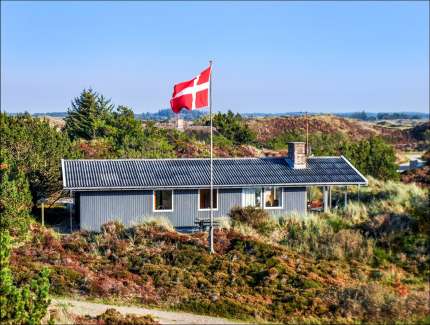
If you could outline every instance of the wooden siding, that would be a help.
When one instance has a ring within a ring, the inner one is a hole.
[[[175,227],[193,227],[196,217],[209,217],[210,211],[198,211],[198,190],[184,189],[175,189],[173,196],[173,212],[153,212],[153,202],[152,191],[147,190],[135,191],[87,191],[79,192],[79,209],[81,229],[99,231],[101,225],[107,222],[115,220],[121,221],[127,226],[131,226],[140,221],[145,217],[165,217],[169,219]],[[277,216],[285,215],[289,212],[296,211],[302,213],[306,211],[306,188],[302,187],[298,188],[283,188],[283,209],[270,209],[266,210],[272,215]],[[214,211],[214,216],[226,216],[232,207],[237,206],[241,206],[242,200],[242,189],[238,188],[231,188],[229,189],[219,189],[218,200],[218,209]]]

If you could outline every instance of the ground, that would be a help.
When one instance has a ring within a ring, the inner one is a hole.
[[[115,305],[85,301],[68,298],[54,298],[49,309],[51,313],[58,315],[56,321],[64,324],[72,323],[75,316],[84,316],[88,315],[93,317],[101,314],[111,307],[123,314],[147,315],[149,314],[153,316],[155,320],[163,324],[225,324],[240,323],[237,321],[223,318],[198,315],[182,312],[168,311],[164,311],[157,309],[151,309],[134,306]]]

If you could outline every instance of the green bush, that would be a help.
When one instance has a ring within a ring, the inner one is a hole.
[[[7,161],[3,161],[0,165],[0,229],[11,231],[14,235],[23,235],[27,232],[30,221],[30,212],[32,205],[32,197],[30,192],[28,183],[23,173],[18,171],[14,171],[12,167]]]
[[[47,120],[31,116],[28,114],[20,114],[12,116],[5,113],[0,113],[0,131],[1,137],[0,162],[8,161],[18,171],[22,172],[27,177],[34,204],[38,199],[48,197],[53,194],[62,189],[60,162],[61,158],[75,158],[80,155],[72,146],[67,134],[51,126]]]
[[[32,280],[30,284],[25,285],[21,287],[17,287],[14,283],[12,273],[9,266],[9,262],[11,246],[11,239],[8,232],[2,231],[0,234],[0,294],[0,322],[3,324],[39,324],[41,320],[46,314],[50,302],[49,295],[49,273],[47,268],[43,269],[38,277]]]
[[[237,145],[244,144],[249,144],[255,141],[256,137],[253,131],[249,128],[240,114],[235,114],[229,110],[227,113],[218,113],[213,116],[213,125],[221,135],[232,142]],[[206,125],[208,125],[210,121],[206,121]]]

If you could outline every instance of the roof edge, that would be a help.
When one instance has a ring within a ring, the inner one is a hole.
[[[367,182],[317,182],[315,183],[292,183],[270,184],[245,184],[223,185],[214,185],[214,188],[249,188],[261,186],[295,187],[318,186],[326,186],[331,185],[336,186],[359,185],[367,185]],[[210,186],[208,183],[203,185],[194,185],[172,186],[145,186],[140,187],[136,186],[116,187],[65,187],[66,190],[85,191],[110,190],[142,190],[165,189],[194,189],[209,188]]]
[[[108,159],[62,159],[62,161],[153,161],[157,160],[166,161],[202,160],[210,160],[210,157],[202,158],[193,157],[189,158],[130,158]],[[252,159],[256,160],[261,159],[271,159],[276,158],[281,159],[285,159],[285,156],[266,156],[262,157],[214,157],[213,160],[239,160]],[[326,159],[341,158],[344,156],[311,156],[306,159]]]
[[[361,177],[365,180],[365,184],[366,186],[368,185],[368,181],[366,177],[349,161],[345,156],[341,155],[341,157],[355,172]]]

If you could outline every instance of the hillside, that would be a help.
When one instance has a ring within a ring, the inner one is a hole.
[[[415,148],[422,139],[416,130],[428,129],[428,124],[423,123],[412,129],[405,129],[386,127],[369,122],[329,115],[312,115],[308,117],[309,125],[309,134],[313,134],[318,132],[325,133],[340,133],[349,138],[357,140],[366,139],[373,136],[382,136],[385,138],[399,149],[410,149]],[[252,119],[248,120],[248,124],[252,130],[256,133],[258,141],[264,143],[286,132],[301,134],[304,136],[306,131],[306,118],[302,116],[296,117],[285,117],[263,118]]]
[[[51,292],[55,295],[76,297],[186,311],[200,314],[252,321],[292,322],[317,321],[343,324],[358,321],[371,322],[416,321],[429,314],[428,287],[429,244],[428,223],[423,214],[427,192],[414,186],[391,182],[385,183],[370,179],[370,187],[361,190],[361,199],[366,205],[352,200],[346,210],[337,210],[327,215],[289,216],[275,221],[259,210],[255,210],[249,223],[241,219],[249,210],[231,214],[231,223],[224,221],[215,234],[215,255],[208,254],[207,233],[182,234],[175,231],[164,221],[152,219],[128,229],[118,223],[110,223],[103,226],[101,234],[83,231],[63,236],[34,224],[28,240],[15,248],[11,260],[17,283],[26,282],[45,265],[50,268]]]
[[[389,142],[394,145],[397,150],[407,151],[424,149],[425,131],[429,129],[430,125],[429,121],[416,122],[413,126],[409,123],[401,124],[387,124],[363,121],[332,115],[311,115],[308,117],[309,125],[309,134],[321,133],[328,134],[339,133],[350,139],[360,140],[369,138],[373,136],[382,136]],[[271,117],[247,118],[246,122],[250,129],[256,133],[258,143],[263,144],[287,132],[297,134],[305,135],[306,127],[306,118],[302,116],[296,116],[278,117]],[[221,157],[234,155],[243,156],[250,155],[254,156],[263,154],[262,152],[249,146],[239,146],[233,151],[228,151],[218,148],[217,153]],[[204,140],[208,137],[208,133],[201,132],[201,126],[189,124],[184,130],[188,135],[197,137],[197,139]],[[60,129],[64,127],[64,121],[61,117],[46,115],[40,115],[39,117],[47,120],[51,126]],[[178,152],[178,156],[183,157],[191,157],[199,153],[194,144],[190,142],[190,148],[184,152]],[[171,123],[166,122],[162,123],[158,123],[157,127],[170,130],[175,127]],[[205,114],[200,114],[199,118]]]

